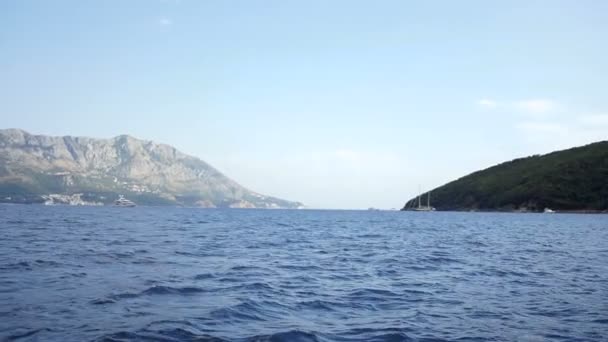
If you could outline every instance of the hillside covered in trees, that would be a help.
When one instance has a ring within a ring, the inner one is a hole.
[[[516,210],[541,211],[545,208],[567,211],[606,211],[608,207],[608,140],[579,147],[510,161],[470,174],[431,191],[432,205],[438,210],[483,210],[512,211]],[[404,209],[411,207],[416,198],[407,201]],[[425,193],[422,199],[426,199]]]

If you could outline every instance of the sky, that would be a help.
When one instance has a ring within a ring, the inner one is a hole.
[[[292,0],[145,0],[64,1],[0,0],[0,128],[20,128],[35,134],[88,136],[106,138],[124,134],[168,144],[204,160],[244,186],[258,192],[304,203],[312,208],[399,208],[419,191],[435,188],[466,174],[511,159],[599,141],[608,138],[608,19],[608,0],[421,1]]]

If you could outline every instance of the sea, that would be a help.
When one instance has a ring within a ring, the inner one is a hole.
[[[302,210],[212,209],[154,207],[78,207],[27,205],[0,205],[0,341],[608,341],[608,215]]]

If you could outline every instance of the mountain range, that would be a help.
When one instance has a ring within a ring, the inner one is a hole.
[[[438,210],[479,210],[502,211],[542,211],[546,208],[564,211],[608,211],[608,141],[602,141],[585,146],[512,160],[468,175],[435,189],[431,190],[431,204]],[[406,202],[403,210],[417,206],[417,198],[413,198]],[[421,198],[426,202],[427,192]]]
[[[85,137],[34,135],[19,129],[0,129],[0,202],[18,203],[77,204],[112,204],[121,194],[139,204],[152,205],[173,205],[207,207],[256,208],[300,208],[302,204],[256,193],[238,184],[207,163],[197,158],[187,155],[168,145],[137,139],[127,135],[122,135],[109,139],[97,139]]]

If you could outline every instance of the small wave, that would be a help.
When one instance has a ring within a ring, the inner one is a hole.
[[[83,223],[82,221],[75,219],[68,218],[64,218],[62,221],[65,223],[74,224],[79,224]]]
[[[178,255],[197,258],[210,257],[223,257],[226,255],[221,252],[216,252],[214,253],[206,251],[191,252],[179,251],[175,251],[174,253]]]
[[[164,286],[156,285],[138,293],[132,293],[128,292],[116,294],[110,296],[105,298],[102,298],[91,301],[91,303],[96,305],[113,303],[122,299],[131,299],[140,297],[144,296],[159,295],[191,295],[204,292],[208,292],[206,290],[198,287],[176,287]]]
[[[155,258],[151,257],[144,257],[146,258],[142,258],[135,260],[131,261],[132,264],[144,265],[153,264],[157,262],[157,261]]]
[[[61,265],[60,263],[50,260],[46,260],[36,259],[33,264],[36,266],[43,266],[56,267]]]
[[[100,299],[93,300],[89,303],[96,305],[98,305],[111,304],[116,302],[115,300],[108,298],[102,298]]]
[[[289,305],[271,300],[262,300],[258,301],[249,299],[235,305],[221,308],[214,310],[210,313],[210,317],[215,320],[219,320],[223,324],[226,322],[232,322],[243,323],[257,321],[276,322],[292,314],[295,308]]]
[[[259,307],[251,302],[245,302],[234,306],[223,308],[217,309],[210,312],[210,316],[223,322],[230,321],[262,321],[266,320],[261,316],[263,316]]]
[[[406,269],[416,271],[433,271],[439,269],[436,265],[427,265],[423,266],[419,265],[408,265],[404,266]]]
[[[126,341],[137,340],[141,338],[137,333],[127,332],[116,332],[118,333],[108,334],[110,335],[105,335],[97,339],[96,340],[96,341],[101,342],[121,342]]]
[[[136,341],[186,341],[209,342],[224,342],[228,340],[204,334],[197,333],[181,328],[175,328],[173,329],[168,329],[153,331],[155,330],[144,330],[136,332],[122,331],[102,336],[95,341],[101,342],[113,342]]]
[[[396,298],[400,297],[398,294],[389,290],[365,288],[366,289],[362,289],[356,290],[348,294],[348,297],[362,299],[382,300],[386,300],[392,298]]]
[[[484,275],[494,277],[501,277],[499,278],[508,277],[513,277],[522,278],[527,276],[527,274],[520,272],[509,270],[503,270],[495,268],[489,268],[484,271],[480,272],[478,272],[482,275]]]
[[[199,274],[194,276],[194,279],[198,280],[211,279],[215,277],[213,274],[209,273],[202,273],[204,274]]]
[[[133,257],[135,254],[134,252],[126,251],[124,252],[115,252],[110,255],[116,259],[121,259]]]
[[[191,331],[183,328],[175,328],[173,329],[166,329],[153,332],[149,332],[147,338],[144,338],[144,340],[151,340],[151,338],[155,336],[160,337],[160,341],[181,341],[214,342],[227,341],[220,338],[207,335],[196,332]]]
[[[48,328],[42,328],[38,329],[34,329],[28,330],[24,332],[16,333],[6,337],[6,341],[13,341],[30,337],[37,334],[41,332],[52,332],[52,329]]]
[[[30,263],[29,263],[25,261],[21,261],[19,262],[11,263],[0,266],[0,270],[14,270],[25,269],[30,270],[32,269]]]
[[[491,319],[499,319],[503,316],[499,314],[494,312],[493,312],[481,310],[477,311],[475,311],[471,314],[470,315],[471,318],[478,319],[490,318]]]
[[[255,291],[276,291],[273,287],[266,283],[258,282],[253,282],[255,283],[250,283],[239,285],[232,286],[223,290],[228,290],[232,291],[234,290]]]
[[[252,266],[239,265],[231,268],[231,270],[240,271],[255,269],[259,268],[258,267]]]
[[[185,295],[205,292],[205,290],[201,288],[197,287],[181,287],[177,288],[168,286],[154,286],[141,292],[141,295],[157,295],[174,294]]]
[[[365,234],[357,236],[357,238],[368,239],[372,239],[385,237],[383,235],[377,234]]]
[[[378,276],[383,277],[389,277],[399,275],[401,274],[401,271],[396,270],[392,269],[387,269],[389,270],[377,270],[376,273]]]
[[[233,274],[237,274],[245,273],[251,275],[255,274],[260,275],[271,273],[277,273],[267,268],[257,266],[247,265],[238,265],[231,268],[230,267],[229,273]]]
[[[54,267],[59,267],[61,264],[57,262],[49,260],[42,260],[38,259],[33,261],[20,261],[12,263],[7,264],[0,266],[0,270],[31,270],[35,268]]]
[[[430,296],[433,294],[427,291],[412,289],[402,289],[400,292],[404,294],[413,295],[426,295]]]
[[[340,306],[338,303],[334,302],[319,300],[313,300],[311,301],[307,301],[299,302],[296,306],[298,310],[313,310],[332,311],[336,311],[335,306]]]
[[[7,220],[6,223],[9,224],[14,224],[19,225],[27,223],[27,221],[21,220]]]
[[[108,246],[118,246],[127,244],[127,241],[125,240],[112,240],[107,243]]]
[[[584,311],[579,309],[571,308],[563,308],[565,309],[551,310],[539,310],[530,314],[534,315],[548,317],[552,318],[555,317],[571,317],[579,314]]]
[[[458,263],[462,263],[462,261],[460,260],[448,257],[432,256],[433,257],[428,257],[422,260],[425,262],[429,262],[433,264],[447,264]]]
[[[102,336],[95,341],[102,342],[113,342],[136,341],[186,341],[209,342],[221,342],[226,340],[202,334],[193,333],[184,329],[177,328],[177,329],[154,331],[150,331],[132,332],[124,331]]]
[[[121,293],[119,294],[113,295],[109,297],[109,299],[115,301],[123,299],[127,299],[136,298],[140,296],[140,294],[134,293]],[[103,299],[100,300],[103,301]]]
[[[187,252],[181,251],[175,251],[175,254],[185,256],[197,257],[202,256],[198,253]]]
[[[314,265],[279,265],[278,268],[297,271],[314,271],[312,270],[318,271],[322,270],[322,268],[318,266]]]
[[[244,339],[244,341],[259,342],[316,342],[321,341],[317,335],[313,333],[306,332],[298,330],[292,330],[290,331],[282,332],[269,335],[254,336],[249,338]]]
[[[340,335],[356,338],[357,340],[374,341],[408,341],[412,339],[408,336],[407,336],[405,332],[410,330],[401,329],[397,328],[385,328],[381,329],[367,328],[354,328],[347,331],[341,333]]]
[[[375,342],[398,342],[417,341],[417,340],[410,337],[404,333],[400,332],[402,333],[392,333],[382,334],[374,336],[370,336],[370,337],[365,339],[366,341]]]

